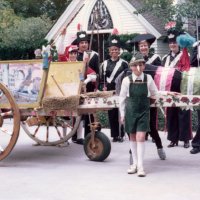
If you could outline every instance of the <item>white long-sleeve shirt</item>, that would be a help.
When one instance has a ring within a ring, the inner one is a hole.
[[[125,113],[125,101],[128,96],[129,98],[129,88],[130,82],[129,77],[125,77],[122,82],[121,88],[119,101],[119,105],[120,113],[121,117],[124,117]],[[148,97],[155,96],[159,93],[158,92],[157,86],[156,86],[154,81],[151,76],[147,74],[147,83],[148,93]],[[142,80],[143,82],[144,78],[144,74],[143,72],[140,76],[136,76],[136,75],[132,73],[133,82],[137,79]]]

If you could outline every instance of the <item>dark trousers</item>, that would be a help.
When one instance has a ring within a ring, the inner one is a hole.
[[[114,109],[108,111],[108,115],[109,121],[111,132],[111,137],[124,137],[124,129],[123,125],[119,125],[119,113],[118,108],[114,108]]]
[[[148,132],[155,142],[156,146],[158,149],[163,148],[162,144],[161,139],[157,130],[157,124],[156,126],[157,122],[156,124],[157,120],[157,108],[152,107],[151,109],[150,107],[150,132]]]
[[[192,136],[191,119],[191,111],[189,110],[182,110],[179,108],[167,108],[167,125],[168,135],[167,139],[173,142],[182,141],[187,141],[191,140]]]
[[[198,148],[196,147],[200,148],[200,110],[197,111],[198,119],[198,127],[195,135],[192,141],[192,147],[195,148],[195,147]]]

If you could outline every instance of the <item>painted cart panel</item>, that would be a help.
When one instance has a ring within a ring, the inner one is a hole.
[[[42,64],[42,60],[28,60],[26,61],[1,61],[0,64],[0,82],[4,83],[8,88],[8,89],[13,95],[19,107],[23,107],[27,105],[28,107],[32,107],[36,106],[39,102],[43,85],[40,83],[42,83],[43,75]],[[6,103],[7,103],[2,94],[2,98],[0,98],[0,105],[1,107],[5,107]]]

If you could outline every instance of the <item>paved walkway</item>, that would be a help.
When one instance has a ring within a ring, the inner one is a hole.
[[[128,153],[129,145],[127,137],[123,143],[112,143],[112,148],[110,156],[103,162],[93,162],[88,160],[83,151],[82,146],[72,143],[67,147],[63,148],[53,147],[37,147],[32,145],[33,141],[21,131],[19,140],[11,155],[5,160],[0,162],[0,199],[3,200],[92,200],[190,200],[199,199],[200,193],[200,154],[192,155],[189,152],[190,148],[185,150],[180,143],[179,147],[167,148],[168,141],[166,140],[166,136],[162,131],[160,134],[162,138],[167,155],[167,160],[163,161],[158,158],[157,152],[154,144],[150,140],[146,142],[145,166],[147,174],[146,178],[140,178],[135,175],[130,175],[126,174],[129,158]],[[110,131],[104,130],[108,136]]]

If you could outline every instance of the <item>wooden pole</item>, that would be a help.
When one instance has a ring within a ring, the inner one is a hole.
[[[53,73],[51,76],[54,82],[63,96],[65,96],[65,95],[61,88],[55,79]]]

